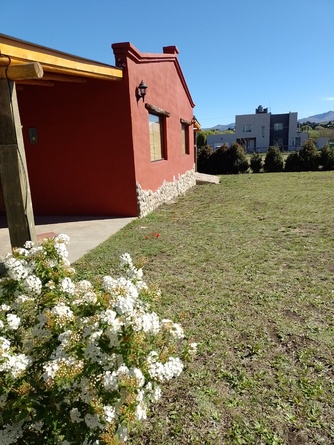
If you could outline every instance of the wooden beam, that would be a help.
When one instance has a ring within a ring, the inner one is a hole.
[[[22,133],[22,129],[17,100],[15,82],[7,79],[0,79],[0,174],[10,238],[12,247],[22,247],[27,240],[35,241],[36,237],[28,174]]]
[[[123,77],[122,69],[109,65],[75,56],[13,38],[0,34],[0,53],[3,58],[10,58],[13,64],[31,61],[35,61],[40,63],[45,71],[61,73],[70,75],[74,75],[92,78],[108,80],[121,80]]]
[[[41,65],[37,62],[32,62],[32,63],[4,66],[0,66],[0,78],[6,78],[12,80],[37,79],[41,79],[44,73]]]
[[[15,81],[15,82],[17,86],[17,90],[21,90],[23,89],[23,85],[29,85],[47,87],[52,87],[54,86],[54,82],[42,79],[43,80],[28,79],[26,80]]]
[[[61,74],[51,73],[47,72],[49,73],[44,73],[43,79],[46,80],[74,83],[87,83],[87,79],[82,77]]]

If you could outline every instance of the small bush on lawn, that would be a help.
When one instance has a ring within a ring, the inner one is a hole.
[[[229,149],[226,144],[223,144],[222,146],[213,151],[210,161],[211,161],[211,169],[213,174],[227,174],[228,172],[228,153]]]
[[[321,151],[320,158],[320,166],[321,164],[323,170],[329,171],[334,170],[334,148],[333,148],[328,145],[325,145]]]
[[[0,281],[0,328],[0,445],[7,445],[117,445],[127,441],[128,427],[145,419],[149,404],[160,399],[161,385],[182,372],[183,364],[180,357],[188,359],[195,350],[196,344],[187,345],[181,326],[169,320],[160,320],[157,314],[149,310],[149,302],[159,294],[149,288],[142,279],[142,270],[135,267],[130,256],[126,254],[121,256],[121,277],[105,276],[99,289],[86,280],[76,281],[74,269],[68,263],[66,246],[69,239],[64,235],[59,235],[53,240],[48,240],[38,247],[29,242],[22,248],[16,249],[3,260],[7,271]]]
[[[303,145],[299,152],[299,156],[300,168],[301,171],[314,171],[318,170],[320,162],[320,155],[313,141],[311,140],[307,140]]]
[[[236,174],[241,173],[245,173],[249,169],[249,165],[244,148],[240,144],[236,143],[232,143],[230,147],[227,152],[227,165],[228,163],[227,173]]]
[[[263,166],[263,163],[261,154],[254,152],[251,157],[250,160],[250,166],[253,173],[259,173],[261,170]]]
[[[285,164],[284,170],[287,172],[297,172],[301,171],[300,161],[298,152],[293,152],[289,154],[286,159]]]
[[[211,156],[213,153],[212,147],[209,145],[202,147],[199,151],[197,159],[197,168],[198,172],[203,173],[212,174],[212,167]]]
[[[279,172],[283,171],[284,162],[283,160],[283,156],[279,148],[275,146],[270,146],[266,154],[264,165],[264,168],[265,172]]]

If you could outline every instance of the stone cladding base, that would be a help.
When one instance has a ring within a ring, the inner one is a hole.
[[[150,213],[163,204],[171,201],[177,197],[186,193],[186,191],[196,185],[195,169],[193,169],[180,176],[172,182],[164,181],[161,187],[154,192],[151,190],[143,190],[139,183],[136,183],[138,208],[138,216],[143,217]]]

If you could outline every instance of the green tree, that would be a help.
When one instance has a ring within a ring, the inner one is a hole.
[[[299,154],[298,152],[291,152],[286,159],[285,164],[284,170],[288,172],[294,172],[301,171],[300,161]]]
[[[250,160],[250,166],[253,173],[259,173],[261,170],[263,166],[263,162],[261,154],[259,153],[254,152],[251,157]]]
[[[329,146],[330,145],[325,145],[321,151],[320,158],[320,166],[321,164],[323,170],[329,171],[330,170],[334,170],[334,148]]]
[[[305,141],[302,147],[299,152],[299,156],[300,164],[301,171],[314,171],[318,170],[320,162],[320,157],[319,152],[314,143],[312,140],[309,140]]]
[[[228,160],[228,173],[234,174],[241,173],[245,173],[249,169],[249,165],[245,151],[243,147],[239,143],[233,142],[227,152]]]
[[[283,169],[284,163],[282,154],[278,147],[274,146],[270,146],[268,150],[265,157],[264,168],[265,172],[279,172],[283,171]]]
[[[213,152],[211,156],[211,171],[215,174],[224,174],[228,173],[228,150],[229,150],[226,144],[225,143],[220,147],[219,147],[215,150]]]
[[[207,145],[206,145],[199,150],[197,160],[197,168],[198,172],[203,173],[211,174],[212,172],[212,163],[211,156],[213,152],[212,147]]]

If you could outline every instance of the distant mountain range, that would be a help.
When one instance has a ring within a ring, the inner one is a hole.
[[[202,129],[205,130],[213,130],[225,131],[229,129],[234,129],[235,125],[235,123],[230,123],[232,124],[221,125],[217,125],[213,127],[209,128]]]
[[[334,111],[329,111],[324,113],[315,115],[300,119],[297,121],[300,123],[310,122],[315,123],[323,123],[325,122],[334,121]],[[217,125],[213,127],[202,129],[205,130],[213,130],[225,131],[229,129],[233,129],[235,127],[235,123],[229,123],[231,124],[221,125]]]
[[[314,123],[322,123],[332,121],[334,121],[334,111],[329,111],[324,113],[316,115],[301,119],[298,120],[299,123],[311,122]]]

